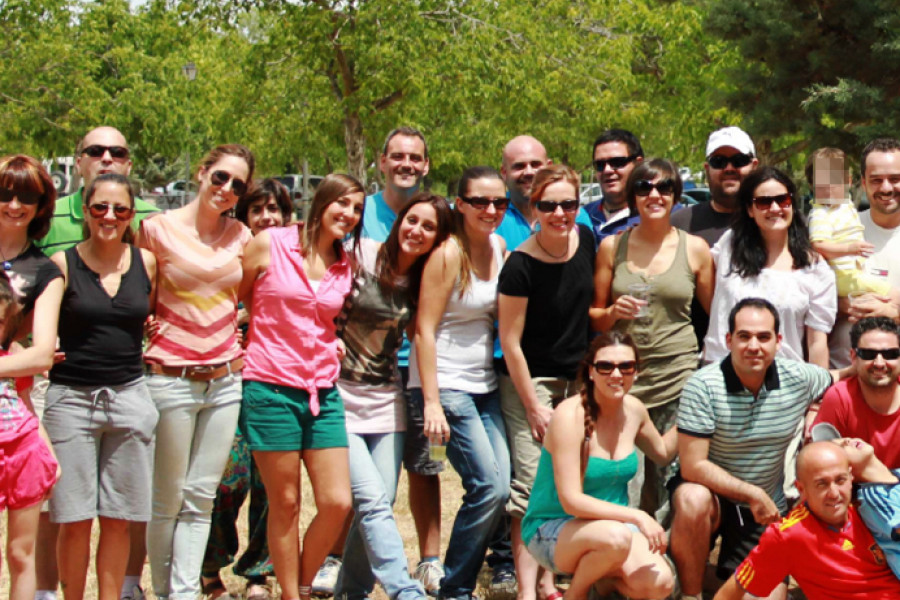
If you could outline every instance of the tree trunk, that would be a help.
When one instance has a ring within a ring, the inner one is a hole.
[[[365,156],[366,140],[358,113],[344,115],[344,132],[347,157],[348,172],[362,183],[365,188],[366,185],[366,160]]]

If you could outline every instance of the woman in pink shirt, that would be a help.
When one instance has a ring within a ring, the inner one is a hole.
[[[358,243],[365,196],[361,184],[349,175],[331,174],[318,187],[305,225],[263,230],[247,247],[239,296],[250,309],[251,318],[244,374],[244,402],[240,423],[258,467],[269,498],[268,528],[270,553],[284,600],[309,599],[313,578],[342,529],[352,506],[344,406],[335,384],[341,370],[335,321],[352,286],[352,266],[341,242],[350,235]],[[309,473],[318,512],[305,533],[301,558],[298,535],[301,491],[301,460]]]

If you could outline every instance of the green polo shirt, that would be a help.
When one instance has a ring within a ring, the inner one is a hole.
[[[81,188],[74,193],[57,199],[48,234],[43,238],[34,242],[48,257],[58,251],[63,251],[73,246],[84,239],[83,232],[84,215],[83,210],[82,193],[84,188]],[[159,210],[157,207],[139,198],[135,198],[135,205],[134,228],[138,227],[142,219]]]

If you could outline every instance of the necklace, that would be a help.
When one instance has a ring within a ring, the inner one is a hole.
[[[566,248],[564,252],[559,255],[555,255],[548,251],[542,244],[540,239],[541,235],[541,231],[538,231],[535,237],[536,241],[538,245],[546,254],[552,258],[557,259],[565,258],[568,254],[569,250],[569,241],[570,237],[568,232],[566,235]]]
[[[0,248],[0,258],[2,258],[2,267],[4,271],[10,271],[12,268],[12,263],[10,259],[7,259],[5,255]],[[25,243],[19,251],[19,252],[12,256],[13,260],[20,255],[28,246],[30,242],[26,239]]]

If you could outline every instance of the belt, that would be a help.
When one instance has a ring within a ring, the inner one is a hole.
[[[153,363],[146,363],[146,371],[150,373],[201,381],[209,381],[220,378],[235,372],[239,372],[243,366],[243,358],[237,358],[229,362],[209,365],[174,366],[170,366]]]

